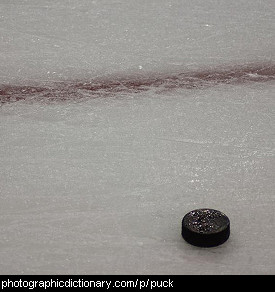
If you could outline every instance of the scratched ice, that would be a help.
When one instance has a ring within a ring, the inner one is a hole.
[[[275,32],[274,15],[275,5],[273,0],[236,1],[168,0],[121,0],[79,1],[61,0],[53,1],[37,0],[13,1],[3,0],[0,4],[0,181],[0,274],[266,274],[275,273],[274,226],[275,222],[274,171],[274,117],[275,69],[274,56]],[[227,214],[231,223],[231,234],[229,240],[218,248],[202,249],[188,245],[181,237],[181,220],[186,213],[197,208],[214,208]]]

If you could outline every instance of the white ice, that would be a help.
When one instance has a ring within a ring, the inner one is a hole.
[[[73,98],[65,102],[21,101],[3,104],[0,108],[0,274],[275,274],[274,121],[275,81],[217,85],[205,88],[177,89],[160,92],[153,90],[136,93],[121,92],[104,98],[78,100]],[[255,63],[274,63],[275,25],[274,21],[275,5],[271,0],[236,1],[124,0],[76,1],[22,0],[18,1],[0,0],[0,85],[48,85],[54,82],[70,82],[104,76],[149,76],[153,74],[180,72]],[[198,248],[185,243],[181,236],[181,219],[187,212],[200,207],[214,208],[223,212],[231,219],[231,236],[225,244],[214,248]]]

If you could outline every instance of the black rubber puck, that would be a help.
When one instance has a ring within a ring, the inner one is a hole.
[[[226,215],[219,211],[212,209],[208,209],[200,209],[194,210],[188,213],[183,217],[182,224],[182,237],[189,243],[196,246],[203,247],[210,247],[217,246],[225,242],[229,238],[230,232],[230,220]]]

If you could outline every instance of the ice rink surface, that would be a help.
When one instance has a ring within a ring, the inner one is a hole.
[[[271,0],[236,1],[168,0],[108,0],[92,1],[0,0],[0,7],[0,274],[244,274],[275,274],[275,268],[274,124],[275,70],[274,51],[275,37],[275,2]],[[181,238],[181,219],[190,210],[206,207],[223,211],[231,219],[231,237],[223,245],[212,248],[200,248],[189,245]]]

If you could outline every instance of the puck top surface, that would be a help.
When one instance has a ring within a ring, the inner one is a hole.
[[[206,234],[215,233],[219,232],[227,228],[228,224],[229,224],[229,220],[227,216],[221,212],[213,209],[200,209],[189,212],[184,218],[184,223],[187,228],[194,232],[202,233]]]

